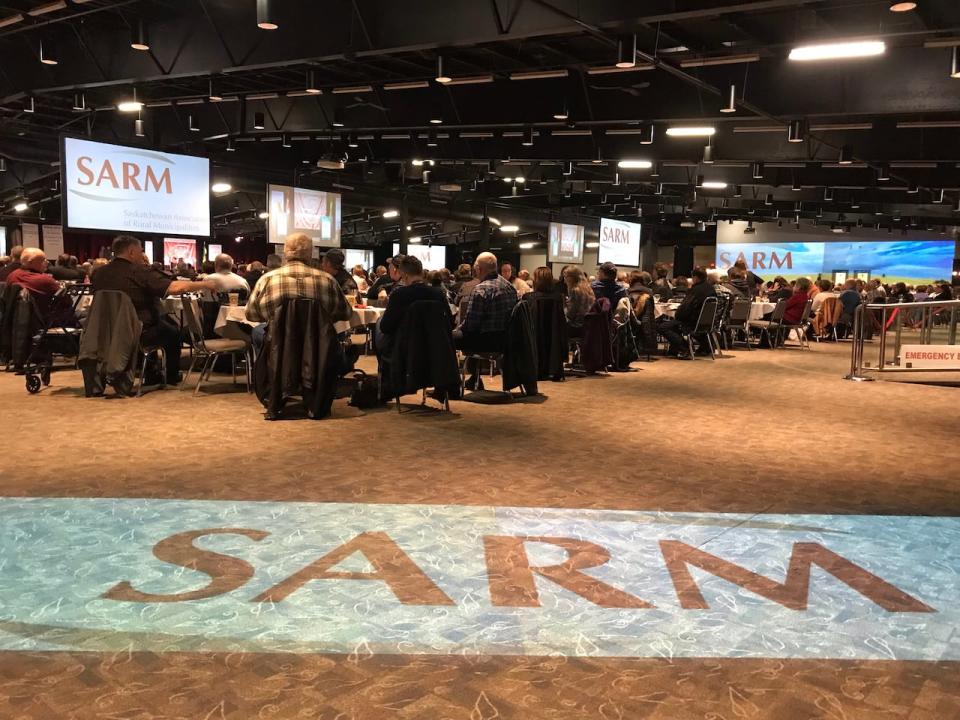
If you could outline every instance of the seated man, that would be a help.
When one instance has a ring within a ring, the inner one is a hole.
[[[691,275],[692,285],[685,295],[673,318],[658,321],[658,332],[668,340],[669,345],[667,353],[682,359],[689,359],[689,353],[685,347],[682,332],[691,332],[695,327],[705,300],[709,297],[716,297],[715,287],[708,281],[707,272],[701,268],[696,268]]]
[[[350,297],[355,296],[359,290],[356,282],[350,273],[344,269],[345,256],[341,249],[334,248],[327,251],[324,255],[322,260],[321,269],[332,276],[336,280],[344,294]]]
[[[9,261],[0,268],[0,282],[6,282],[9,275],[10,274],[21,266],[20,260],[23,249],[23,246],[19,245],[15,245],[11,247]]]
[[[160,312],[158,301],[167,295],[217,289],[212,280],[196,281],[172,280],[157,273],[145,264],[145,257],[139,239],[128,235],[120,235],[114,241],[112,247],[113,260],[99,267],[91,276],[91,285],[94,293],[103,290],[121,291],[130,296],[139,318],[143,324],[141,344],[162,347],[166,357],[166,384],[176,385],[180,382],[181,329]]]
[[[856,310],[863,300],[857,288],[857,280],[854,278],[848,278],[844,284],[844,288],[839,297],[839,301],[841,305],[841,314],[839,323],[842,327],[839,331],[841,337],[846,336],[846,331],[852,327]]]
[[[55,280],[63,282],[83,280],[83,273],[72,262],[71,256],[67,254],[60,254],[57,259],[56,265],[51,266],[46,270]]]
[[[214,272],[207,277],[216,283],[218,292],[226,293],[244,291],[249,294],[250,286],[246,279],[233,271],[234,267],[234,262],[232,257],[224,253],[217,255],[214,261]]]
[[[422,262],[414,256],[402,256],[398,263],[400,281],[390,296],[384,313],[381,317],[376,328],[376,346],[378,354],[382,356],[389,354],[392,338],[399,330],[402,325],[406,311],[414,302],[426,300],[440,303],[443,307],[446,315],[452,321],[444,290],[428,284],[424,281]]]
[[[44,320],[67,325],[74,325],[70,303],[63,297],[56,297],[61,285],[52,276],[46,273],[47,261],[45,254],[41,249],[28,247],[23,249],[20,255],[20,266],[7,276],[6,283],[26,288],[35,300],[39,311]]]
[[[503,263],[501,266],[501,274],[514,288],[517,292],[518,296],[522,298],[524,295],[532,291],[530,284],[524,280],[514,275],[511,263]]]
[[[592,287],[594,294],[597,299],[604,297],[608,299],[611,307],[611,311],[615,310],[620,299],[627,296],[627,289],[617,282],[618,272],[616,265],[610,262],[606,262],[599,267],[597,280],[592,283]]]
[[[369,300],[377,300],[382,290],[387,296],[391,293],[399,279],[399,273],[396,266],[398,258],[390,258],[387,262],[387,271],[382,274],[377,270],[378,276],[372,284],[367,292],[366,297]]]
[[[257,354],[262,347],[267,326],[287,300],[298,298],[316,299],[320,304],[331,322],[350,320],[352,310],[338,284],[329,274],[311,267],[312,240],[302,232],[287,236],[285,241],[282,266],[263,275],[255,287],[248,300],[245,311],[246,319],[262,323],[253,328],[251,340]]]
[[[475,263],[475,273],[479,281],[469,296],[465,312],[460,324],[454,335],[456,346],[465,352],[502,352],[512,312],[519,299],[515,288],[497,272],[497,257],[491,253],[484,252],[477,256]],[[478,368],[474,365],[467,368],[472,375],[467,381],[467,389],[483,389],[482,382],[478,376]]]

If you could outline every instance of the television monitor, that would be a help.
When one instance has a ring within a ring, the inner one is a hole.
[[[268,226],[268,242],[282,245],[287,236],[294,233],[303,233],[311,238],[315,247],[339,247],[341,236],[341,198],[340,194],[282,185],[269,184],[267,188]]]
[[[6,228],[0,225],[0,255],[6,255],[7,251]]]
[[[348,271],[357,265],[361,265],[365,270],[369,270],[374,264],[373,250],[344,249],[345,263],[345,267]]]
[[[611,262],[618,266],[631,267],[638,267],[640,263],[641,239],[641,225],[610,218],[601,218],[598,255],[598,263]]]
[[[410,244],[408,247],[408,254],[417,257],[421,262],[424,269],[429,271],[443,269],[446,265],[446,246],[438,245],[433,246],[418,244]],[[400,247],[398,243],[393,243],[393,256],[400,254]]]
[[[163,262],[165,266],[176,266],[180,261],[197,269],[197,248],[196,241],[191,239],[163,238]]]
[[[61,141],[61,166],[64,228],[72,230],[96,230],[113,232],[150,233],[168,236],[209,237],[211,227],[210,192],[210,161],[205,158],[105,143],[65,136]]]
[[[548,263],[582,264],[583,260],[584,236],[584,226],[552,222],[549,225]]]

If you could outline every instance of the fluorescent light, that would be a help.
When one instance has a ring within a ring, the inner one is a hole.
[[[524,184],[525,182],[525,177],[521,175],[518,175],[515,179],[514,177],[514,182],[520,184]]]
[[[30,16],[37,17],[52,12],[58,11],[66,8],[66,2],[63,0],[58,1],[45,4],[26,11]]]
[[[137,100],[125,100],[118,103],[117,106],[118,111],[123,112],[140,112],[143,107],[143,103]]]
[[[599,246],[599,242],[587,242],[585,245],[586,248],[598,248]]]
[[[812,61],[828,59],[839,59],[872,56],[883,54],[885,50],[885,43],[881,41],[858,41],[854,42],[834,43],[797,47],[791,50],[789,59],[799,61]]]
[[[500,228],[501,232],[508,233],[515,233],[519,231],[519,226],[515,225],[502,225]]]
[[[412,81],[410,82],[402,82],[385,84],[382,89],[391,91],[396,90],[401,90],[425,88],[429,87],[429,83],[426,81]]]
[[[263,211],[258,214],[259,219],[265,219],[269,218],[269,212]]]
[[[908,12],[914,10],[917,6],[916,2],[903,1],[903,2],[894,1],[890,3],[889,10],[892,12]]]
[[[715,134],[716,129],[711,126],[683,126],[679,127],[671,127],[666,130],[666,135],[674,137],[688,137],[711,136]]]
[[[332,88],[332,94],[356,94],[373,92],[373,87],[370,85],[359,85],[357,86],[351,86]]]
[[[493,75],[476,75],[474,76],[465,76],[449,78],[445,84],[453,86],[458,85],[489,84],[494,81]]]
[[[217,193],[224,193],[228,192],[232,189],[232,185],[225,181],[217,181],[212,184],[211,187],[212,192]]]
[[[759,54],[755,53],[749,54],[709,57],[697,58],[679,61],[682,68],[690,68],[715,66],[746,63],[753,62],[759,62],[760,58]]]
[[[519,246],[520,249],[531,249],[535,247],[535,243],[531,242],[528,242],[524,243],[520,243]]]
[[[399,211],[394,209],[383,211],[382,216],[383,218],[388,219],[397,217],[399,215]]]
[[[702,183],[701,187],[705,189],[724,189],[728,186],[726,182],[718,181],[706,181]]]
[[[0,19],[0,28],[7,27],[21,22],[25,19],[22,14],[17,14],[9,16]]]
[[[541,71],[515,72],[510,74],[510,80],[526,80],[545,79],[567,77],[570,72],[566,69],[561,69],[557,70]]]
[[[422,240],[421,236],[413,236],[408,238],[408,243],[413,244],[419,244],[423,241]]]
[[[652,167],[652,162],[647,160],[622,160],[618,162],[618,167],[622,169],[648,169]]]
[[[488,218],[489,222],[497,226],[501,226],[501,222],[500,220],[492,216]]]
[[[28,205],[27,201],[23,198],[18,198],[14,201],[13,208],[15,212],[23,212],[28,209]]]

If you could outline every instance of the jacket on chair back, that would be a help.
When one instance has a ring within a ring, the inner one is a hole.
[[[400,329],[393,341],[389,362],[388,391],[385,398],[415,393],[422,388],[433,388],[439,391],[445,391],[453,397],[459,396],[460,378],[452,333],[452,322],[449,308],[445,303],[428,300],[414,301],[406,310]]]
[[[319,302],[313,299],[297,298],[285,301],[269,325],[264,344],[256,363],[255,374],[255,386],[257,395],[270,417],[278,415],[289,397],[301,396],[310,418],[319,419],[329,415],[334,398],[341,365],[341,351],[334,325]]]
[[[82,372],[87,395],[102,393],[105,382],[109,382],[118,392],[127,393],[132,388],[137,363],[142,323],[129,296],[120,291],[103,290],[95,293],[81,338],[78,362]]]

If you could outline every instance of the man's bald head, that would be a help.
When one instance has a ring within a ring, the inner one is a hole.
[[[20,262],[22,267],[40,272],[46,269],[46,257],[43,249],[27,247],[22,250],[20,257]]]
[[[483,252],[478,255],[475,261],[475,266],[477,270],[477,276],[482,278],[489,274],[497,272],[498,261],[495,255],[489,252]]]

